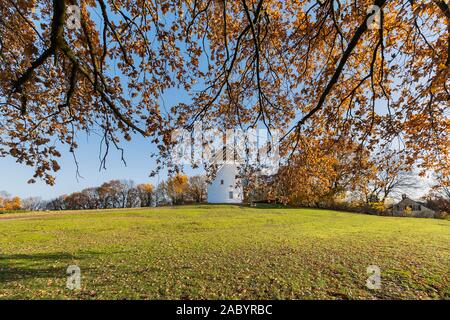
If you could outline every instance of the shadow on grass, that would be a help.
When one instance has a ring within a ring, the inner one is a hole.
[[[30,260],[34,261],[47,260],[59,260],[78,259],[73,255],[68,253],[62,252],[57,252],[53,253],[46,253],[24,254],[12,254],[10,255],[0,254],[0,264],[2,264],[6,261],[17,260]]]
[[[260,202],[262,203],[255,203],[251,205],[248,203],[205,203],[191,204],[172,206],[167,206],[168,208],[172,208],[174,209],[184,207],[193,207],[201,209],[211,209],[211,207],[232,207],[241,208],[264,209],[298,209],[303,207],[294,207],[287,205],[280,204],[274,203],[266,203]],[[156,208],[162,208],[161,206]]]
[[[18,254],[4,255],[6,254],[0,254],[0,285],[9,282],[21,280],[52,279],[66,278],[67,276],[66,271],[68,266],[75,264],[79,261],[101,253],[91,252],[85,252],[75,255],[64,252],[57,252],[53,253]],[[83,271],[87,271],[87,269],[83,267]]]

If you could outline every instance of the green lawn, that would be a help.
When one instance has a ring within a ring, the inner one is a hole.
[[[20,298],[119,299],[332,299],[449,299],[450,220],[383,217],[310,209],[279,209],[205,205],[168,208],[10,214],[0,215],[0,299]],[[74,264],[81,268],[81,289],[72,291],[66,288],[66,268]],[[368,265],[378,265],[381,269],[381,290],[372,290],[365,287]]]

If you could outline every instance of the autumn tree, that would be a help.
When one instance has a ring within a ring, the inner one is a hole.
[[[435,178],[435,183],[432,188],[434,193],[439,195],[444,198],[450,201],[450,176],[447,176],[443,173],[438,173]]]
[[[444,213],[443,216],[450,214],[450,177],[445,174],[445,172],[438,172],[434,178],[434,183],[429,193],[424,197],[427,202],[427,207],[437,212]]]
[[[0,155],[11,155],[19,162],[36,168],[34,178],[43,178],[48,184],[54,184],[54,179],[50,172],[59,170],[58,160],[60,153],[52,143],[52,138],[56,138],[74,154],[77,147],[76,136],[77,131],[89,131],[94,128],[102,131],[104,150],[102,166],[111,145],[116,147],[120,138],[129,140],[133,132],[148,136],[160,134],[164,121],[159,112],[158,97],[166,88],[179,84],[188,86],[189,82],[183,74],[184,58],[176,45],[175,28],[171,25],[164,25],[162,18],[172,3],[121,1],[72,1],[64,0],[28,1],[0,0],[0,119],[2,123],[0,131]],[[195,53],[187,61],[196,60]],[[100,13],[101,19],[93,18]]]
[[[99,188],[95,187],[91,187],[83,190],[80,192],[84,195],[85,203],[86,201],[85,206],[90,209],[98,209],[102,208],[101,206],[99,194]]]
[[[189,177],[189,180],[188,193],[194,202],[199,203],[206,201],[207,185],[207,181],[206,176],[201,175],[197,175],[195,176]]]
[[[17,210],[21,209],[22,205],[22,201],[20,197],[14,196],[16,197],[14,197],[10,199],[4,199],[3,202],[3,206],[4,210]]]
[[[74,192],[70,194],[61,196],[51,200],[46,203],[46,208],[50,210],[73,210],[96,209],[121,208],[129,208],[143,206],[151,206],[154,198],[153,186],[150,184],[141,184],[136,186],[132,180],[111,180],[98,187],[90,187],[78,192]]]
[[[331,173],[329,176],[330,185],[327,193],[323,195],[322,201],[333,204],[338,200],[346,199],[349,194],[355,194],[367,188],[368,177],[372,177],[375,171],[375,165],[370,159],[371,154],[369,150],[349,140],[343,139],[334,139],[322,144],[325,149],[322,149],[323,152],[334,159],[332,163]]]
[[[380,202],[384,203],[389,196],[398,196],[403,193],[407,193],[420,187],[419,182],[411,166],[405,160],[404,151],[391,151],[379,152],[372,161],[375,169],[373,174],[368,177],[365,194],[366,202]]]
[[[190,11],[194,18],[188,26],[194,40],[199,35],[208,39],[212,56],[207,75],[206,89],[194,95],[194,103],[175,110],[189,126],[199,119],[213,127],[228,126],[252,126],[260,122],[269,129],[281,129],[285,131],[283,149],[288,157],[297,157],[296,153],[290,151],[298,149],[302,140],[317,138],[345,137],[371,150],[389,145],[395,140],[405,144],[407,161],[418,163],[423,168],[434,168],[448,155],[449,141],[448,99],[450,36],[450,11],[447,3],[443,1],[305,1],[244,1],[194,2]]]
[[[342,141],[310,139],[304,139],[299,142],[301,150],[290,157],[290,161],[282,166],[270,186],[269,196],[275,200],[293,205],[312,206],[317,206],[331,203],[338,194],[348,190],[358,182],[358,168],[351,165],[358,163],[358,150],[345,148],[351,148]]]
[[[57,211],[66,209],[66,206],[65,201],[66,195],[61,195],[46,202],[45,209],[48,210],[55,210]]]
[[[153,205],[154,199],[154,188],[152,184],[148,183],[143,183],[145,184],[140,184],[136,187],[139,193],[140,203],[141,207],[149,207]]]
[[[169,202],[169,197],[167,193],[168,187],[167,189],[167,184],[165,181],[161,181],[157,186],[155,192],[155,202],[157,206],[160,205],[167,205]]]
[[[167,194],[171,200],[173,204],[177,205],[178,204],[182,204],[186,198],[187,193],[189,189],[189,181],[187,176],[182,174],[178,174],[174,176],[169,178],[167,182]]]
[[[450,10],[446,0],[404,1],[366,0],[356,1],[334,0],[260,0],[216,1],[158,0],[142,1],[120,0],[62,0],[28,1],[0,0],[0,156],[12,156],[19,162],[36,168],[33,180],[40,177],[50,184],[54,183],[53,172],[59,170],[58,158],[62,147],[75,154],[78,132],[100,131],[103,137],[102,167],[110,146],[119,148],[120,139],[130,140],[134,132],[148,137],[159,147],[158,169],[170,159],[170,133],[173,128],[191,128],[199,121],[204,127],[247,128],[263,125],[270,130],[283,130],[282,148],[294,162],[301,156],[296,152],[304,139],[345,137],[371,150],[397,142],[404,144],[406,161],[416,164],[422,170],[435,169],[449,157],[449,128]],[[165,91],[177,87],[190,93],[189,99],[171,108],[169,116],[161,112],[159,102]]]
[[[22,200],[21,198],[16,196],[12,197],[7,192],[1,191],[0,194],[0,211],[8,210],[17,210],[22,209]]]
[[[102,184],[97,191],[99,195],[99,200],[102,204],[102,208],[123,208],[127,207],[128,199],[130,194],[130,190],[133,186],[134,183],[132,181],[122,180],[112,180]]]
[[[71,210],[82,210],[91,209],[90,205],[90,201],[89,197],[86,193],[82,192],[74,192],[64,197],[64,209]]]

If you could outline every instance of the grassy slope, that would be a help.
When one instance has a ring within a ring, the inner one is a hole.
[[[382,217],[307,209],[267,209],[226,206],[186,207],[58,213],[34,213],[0,216],[0,298],[138,298],[142,299],[193,298],[299,299],[322,298],[449,298],[450,221],[429,219]],[[80,266],[82,274],[82,290],[72,291],[65,288],[67,266],[72,264]],[[365,287],[367,265],[379,265],[382,272],[382,289],[373,291]]]

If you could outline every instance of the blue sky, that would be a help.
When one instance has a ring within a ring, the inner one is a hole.
[[[132,141],[121,144],[125,151],[125,158],[127,166],[121,161],[120,154],[115,149],[111,148],[107,163],[107,170],[103,170],[99,171],[100,162],[99,157],[99,151],[100,141],[98,137],[92,135],[80,134],[79,147],[77,151],[77,156],[81,178],[76,179],[76,166],[72,156],[67,150],[61,150],[62,156],[60,160],[61,170],[57,173],[55,186],[48,186],[43,182],[38,180],[35,184],[28,184],[27,180],[31,178],[33,174],[33,169],[24,165],[16,163],[12,157],[0,158],[0,190],[4,190],[13,195],[17,195],[21,197],[39,196],[44,199],[48,199],[59,195],[68,193],[88,187],[97,186],[106,181],[113,179],[131,179],[138,183],[147,182],[158,183],[158,176],[150,179],[149,174],[154,167],[154,159],[150,158],[153,147],[148,139],[138,136],[133,136]]]

